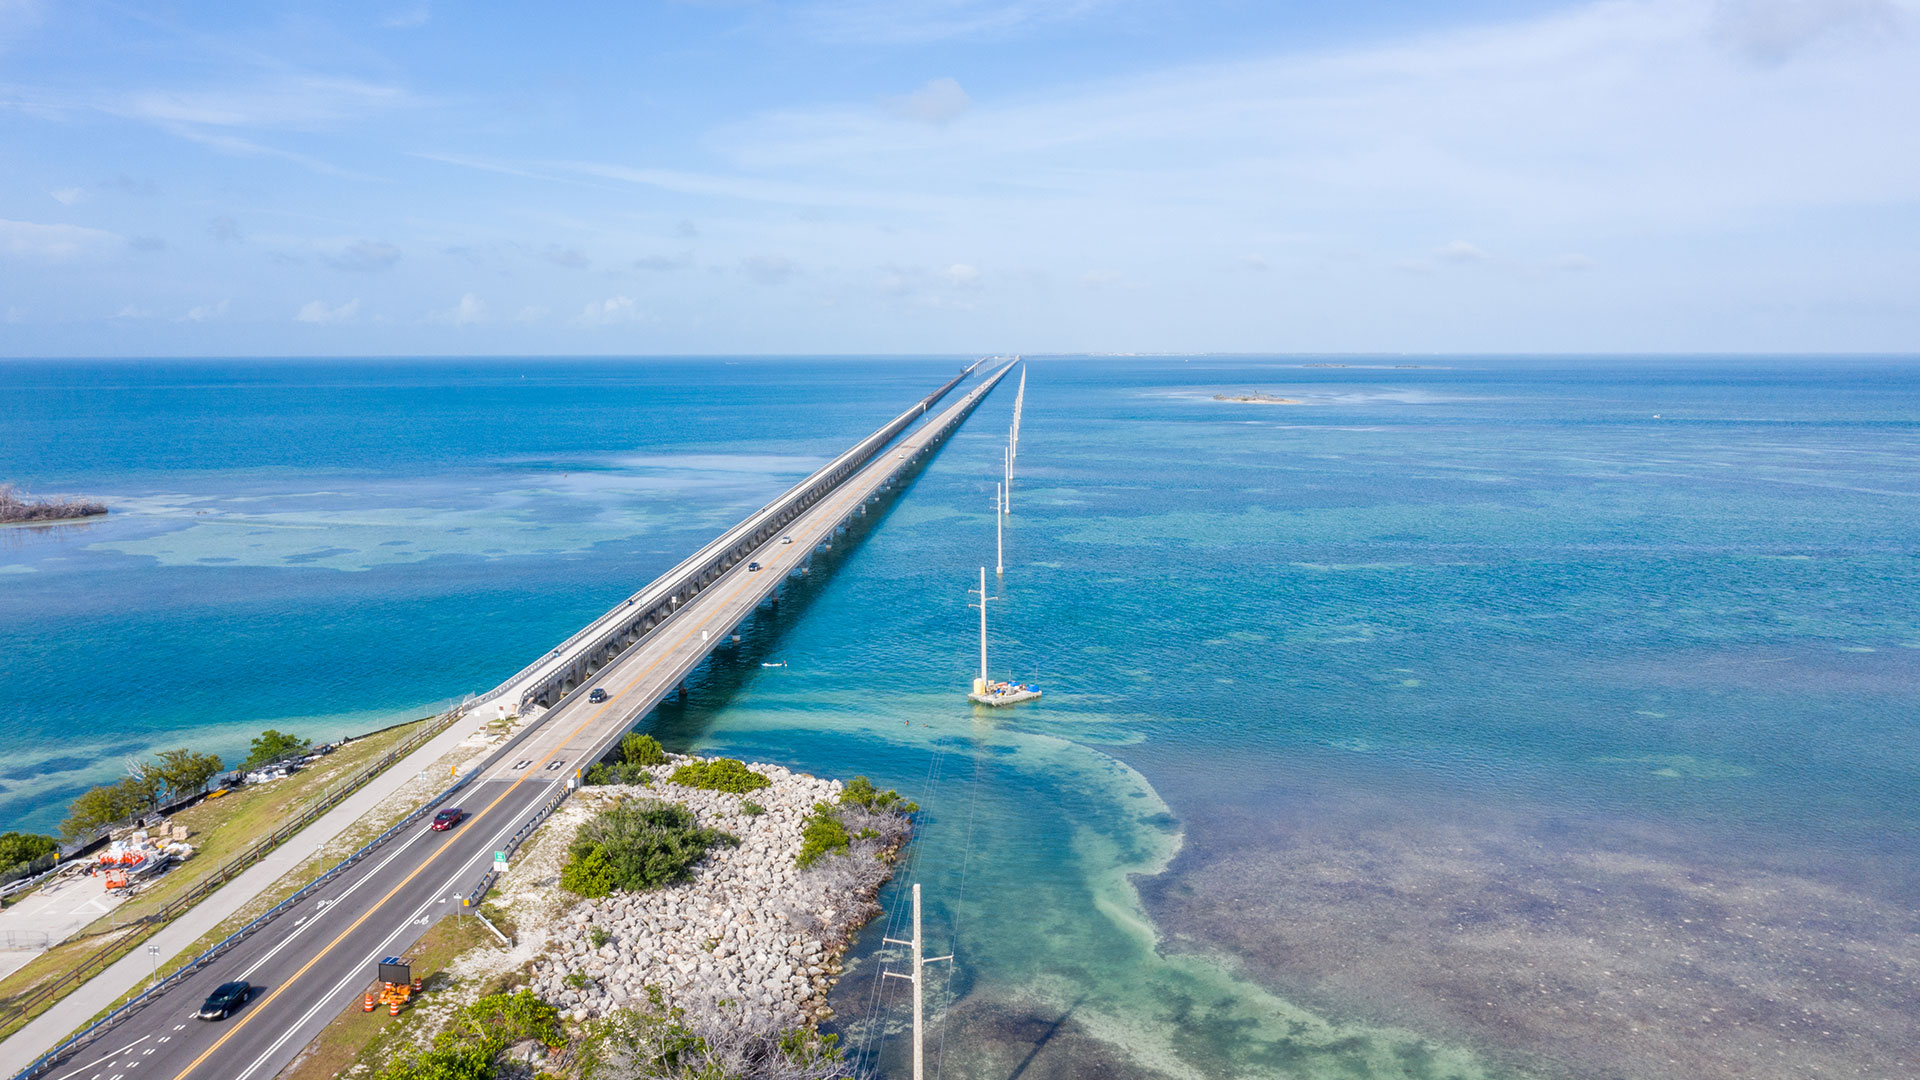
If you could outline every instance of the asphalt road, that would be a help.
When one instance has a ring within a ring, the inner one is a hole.
[[[831,543],[840,524],[893,484],[950,420],[961,416],[1005,374],[1005,369],[888,449],[753,555],[759,571],[740,563],[702,591],[655,633],[633,646],[537,720],[534,732],[467,786],[455,801],[469,817],[447,833],[432,832],[422,821],[143,1010],[44,1075],[60,1080],[265,1080],[277,1074],[332,1019],[373,985],[377,959],[404,952],[436,918],[460,910],[460,900],[490,866],[492,855],[554,789],[593,762],[671,691],[823,544]],[[240,978],[260,986],[254,998],[225,1021],[199,1021],[191,1015],[216,986]],[[588,702],[593,687],[607,690],[606,702]]]
[[[348,1003],[372,984],[376,958],[405,952],[433,920],[459,908],[459,898],[485,870],[497,845],[521,825],[529,809],[550,793],[554,777],[540,774],[517,781],[486,781],[470,784],[458,802],[470,816],[447,833],[431,831],[425,818],[322,889],[123,1024],[114,1032],[47,1074],[57,1080],[136,1080],[189,1076],[233,1080],[264,1080],[273,1076]],[[241,978],[259,986],[256,996],[226,1021],[199,1021],[192,1015],[216,985]]]

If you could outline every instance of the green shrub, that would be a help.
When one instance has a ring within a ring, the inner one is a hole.
[[[496,1077],[495,1058],[499,1050],[492,1045],[451,1043],[418,1053],[393,1059],[376,1074],[376,1080],[492,1080]]]
[[[657,888],[684,879],[712,846],[719,844],[738,845],[738,838],[717,830],[697,827],[692,813],[678,806],[653,799],[618,803],[581,825],[569,849],[569,860],[561,875],[561,887],[584,897],[603,897],[615,889],[633,892]]]
[[[603,947],[612,939],[611,933],[604,928],[596,925],[589,928],[588,933],[589,941],[595,949]]]
[[[612,784],[642,786],[651,786],[651,775],[646,769],[635,763],[627,762],[610,763],[602,762],[591,766],[583,778],[583,783],[589,785],[608,785]]]
[[[527,990],[510,993],[495,993],[484,997],[460,1011],[451,1027],[436,1038],[434,1048],[390,1060],[376,1075],[376,1080],[493,1080],[498,1074],[498,1054],[509,1046],[524,1039],[533,1039],[552,1049],[564,1046],[568,1042],[557,1009]]]
[[[829,855],[848,851],[852,838],[830,804],[819,802],[804,821],[801,850],[796,858],[796,865],[806,869]]]
[[[740,811],[748,816],[759,816],[765,813],[765,807],[755,801],[749,800],[743,800],[740,805]]]
[[[564,1046],[569,1040],[561,1026],[559,1010],[530,991],[521,990],[513,993],[497,993],[484,996],[461,1011],[460,1022],[466,1033],[479,1040],[497,1039],[503,1047],[530,1038],[552,1048]]]
[[[889,811],[911,814],[917,812],[919,808],[916,804],[906,800],[894,790],[878,791],[866,776],[857,776],[844,786],[839,802],[860,806],[870,811],[882,812]]]
[[[614,888],[614,870],[603,851],[596,848],[582,854],[571,857],[562,870],[558,884],[564,889],[585,898],[602,898],[608,896]]]
[[[77,840],[93,832],[98,827],[122,820],[151,809],[157,805],[157,790],[136,777],[126,777],[113,784],[96,786],[76,797],[60,827],[62,835],[69,840]]]
[[[49,836],[18,832],[8,832],[0,835],[0,872],[18,865],[32,862],[58,851],[58,842]]]
[[[622,761],[641,766],[659,766],[667,764],[667,756],[661,744],[651,735],[629,733],[623,739],[621,745]]]
[[[240,768],[247,769],[304,753],[311,748],[311,740],[289,733],[268,729],[251,741],[249,754]]]
[[[771,786],[772,781],[767,777],[748,769],[744,763],[736,759],[721,758],[703,762],[696,762],[677,768],[669,779],[674,783],[697,788],[740,794]]]

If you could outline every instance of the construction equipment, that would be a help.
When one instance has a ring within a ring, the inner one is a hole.
[[[397,1017],[400,1011],[421,988],[421,980],[412,975],[410,958],[391,956],[380,960],[377,966],[376,979],[380,988],[377,993],[369,990],[363,998],[363,1011],[372,1012],[377,1002],[387,1004],[389,1016]]]

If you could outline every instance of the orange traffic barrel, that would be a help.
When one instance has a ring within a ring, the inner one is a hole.
[[[412,979],[411,988],[412,992],[419,992],[422,988],[422,982],[421,978],[416,976]]]
[[[363,1004],[363,1011],[368,1012],[372,1012],[375,1007],[374,995],[369,991],[364,995]]]
[[[400,1005],[399,1001],[397,999],[389,1001],[389,1015],[396,1017],[399,1015]]]

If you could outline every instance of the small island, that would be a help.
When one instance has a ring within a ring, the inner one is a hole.
[[[10,484],[0,484],[0,524],[26,524],[60,522],[108,514],[108,508],[102,503],[72,498],[50,499],[33,499]]]
[[[1230,394],[1220,393],[1214,395],[1214,400],[1227,402],[1290,405],[1305,404],[1301,399],[1288,398],[1259,392],[1249,392],[1240,394]]]

